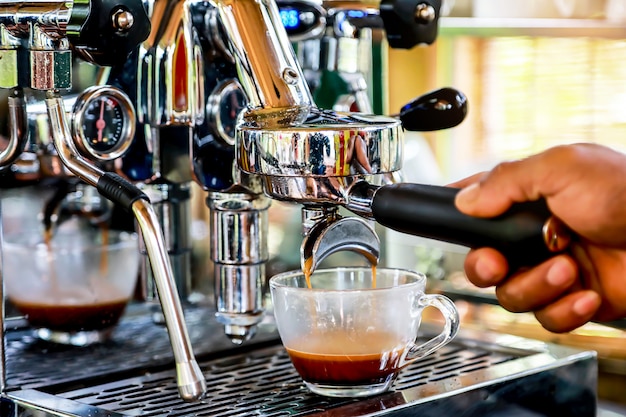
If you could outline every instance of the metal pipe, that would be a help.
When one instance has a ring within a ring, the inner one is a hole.
[[[139,198],[132,204],[132,210],[142,233],[144,243],[150,259],[158,292],[176,363],[179,393],[184,400],[189,401],[197,400],[203,397],[206,391],[206,381],[194,357],[189,337],[187,331],[180,301],[178,297],[168,254],[165,248],[161,232],[158,226],[159,222],[149,202]]]
[[[67,119],[67,115],[64,102],[59,93],[53,90],[47,91],[45,100],[50,126],[50,134],[52,138],[59,157],[65,166],[72,172],[90,185],[97,186],[99,179],[105,174],[102,170],[95,166],[85,159],[81,157],[72,139],[71,131]]]
[[[10,136],[8,146],[0,154],[0,170],[9,166],[17,159],[23,150],[28,139],[28,123],[26,111],[26,104],[24,98],[23,92],[21,88],[14,88],[8,99],[8,103],[10,130]]]
[[[295,56],[275,2],[271,1],[241,0],[223,0],[217,2],[219,15],[230,40],[241,83],[249,101],[251,112],[258,121],[272,121],[293,119],[299,120],[306,115],[308,110],[314,103],[304,76]]]
[[[179,393],[183,400],[190,401],[200,399],[206,393],[206,382],[193,354],[174,280],[172,270],[165,247],[163,234],[158,225],[158,221],[150,203],[142,199],[134,200],[131,207],[136,218],[149,255],[170,340],[176,364]],[[96,186],[105,173],[80,156],[72,139],[67,121],[63,100],[57,92],[51,90],[47,92],[46,104],[51,128],[51,135],[60,158],[70,171],[89,184]]]
[[[64,34],[70,19],[73,5],[73,1],[65,1],[61,0],[51,1],[32,1],[10,0],[3,0],[0,12],[0,24],[4,24],[13,35],[22,37],[28,36],[31,28],[30,24],[36,24],[58,32],[60,34]]]

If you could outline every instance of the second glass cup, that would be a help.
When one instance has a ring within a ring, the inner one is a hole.
[[[103,229],[86,229],[59,230],[49,242],[43,240],[43,232],[34,231],[5,236],[2,249],[4,256],[4,273],[7,297],[26,318],[40,339],[63,344],[83,346],[106,341],[125,310],[136,286],[140,259],[137,236],[132,233]]]
[[[310,289],[303,273],[299,271],[286,272],[270,278],[270,287],[279,334],[294,366],[309,389],[318,394],[337,397],[360,397],[378,394],[388,390],[402,368],[451,342],[458,330],[459,316],[454,303],[445,296],[425,293],[426,277],[420,273],[399,269],[374,269],[361,267],[318,270],[310,278]],[[421,344],[416,344],[423,309],[429,306],[438,308],[445,319],[444,328],[440,334]]]

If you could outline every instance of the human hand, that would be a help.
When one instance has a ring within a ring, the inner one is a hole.
[[[470,251],[465,259],[465,270],[469,280],[479,287],[495,286],[498,301],[505,309],[515,312],[533,311],[538,321],[547,329],[556,332],[570,331],[591,320],[606,321],[626,317],[626,155],[603,146],[592,144],[577,144],[556,147],[522,160],[502,163],[489,172],[476,175],[451,185],[463,188],[456,196],[456,207],[466,214],[479,217],[491,217],[501,214],[514,203],[544,198],[553,214],[575,232],[575,237],[567,253],[559,254],[532,268],[510,271],[506,259],[493,248],[477,248]]]

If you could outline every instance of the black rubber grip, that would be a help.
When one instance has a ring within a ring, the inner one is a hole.
[[[107,172],[98,180],[97,187],[99,193],[113,202],[130,211],[133,204],[136,200],[141,199],[149,200],[149,198],[136,186],[117,174],[109,172]]]
[[[384,186],[376,191],[372,200],[372,212],[376,221],[382,225],[401,232],[448,242],[472,248],[487,247],[495,248],[505,255],[511,268],[537,265],[555,254],[549,249],[544,238],[543,229],[551,214],[544,200],[515,204],[504,214],[491,218],[479,218],[467,215],[459,211],[454,204],[455,197],[459,189],[448,187],[404,183]]]

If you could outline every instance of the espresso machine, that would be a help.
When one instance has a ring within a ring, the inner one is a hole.
[[[404,232],[472,246],[496,246],[514,262],[529,265],[565,248],[569,236],[541,203],[518,206],[499,219],[471,219],[454,210],[455,189],[397,182],[402,160],[402,130],[428,131],[453,127],[462,121],[468,108],[464,95],[449,87],[422,95],[394,116],[373,115],[371,60],[373,38],[394,48],[410,48],[436,41],[440,0],[384,1],[379,3],[285,0],[181,1],[177,0],[61,2],[52,0],[27,2],[3,1],[0,13],[0,77],[8,95],[8,144],[0,155],[0,166],[20,176],[71,177],[81,190],[92,190],[132,214],[146,258],[142,268],[146,314],[130,314],[116,329],[112,343],[81,348],[43,345],[3,318],[1,408],[6,416],[257,415],[404,415],[459,410],[486,416],[485,410],[533,412],[521,415],[592,415],[595,411],[595,354],[502,335],[463,333],[455,343],[405,372],[391,393],[365,400],[321,398],[305,391],[280,344],[265,294],[268,253],[268,210],[272,200],[298,204],[302,213],[301,267],[313,270],[327,257],[339,251],[355,251],[376,265],[381,247],[371,221]],[[210,221],[215,304],[209,307],[193,303],[189,235],[191,186],[194,182],[205,192]],[[337,72],[349,88],[330,109],[318,108],[313,98],[323,70]],[[72,67],[77,58],[99,67],[95,83],[81,91],[72,91]],[[31,120],[44,121],[46,128],[33,134]]]

